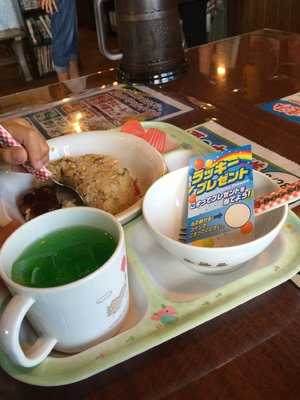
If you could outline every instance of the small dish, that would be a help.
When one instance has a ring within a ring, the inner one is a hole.
[[[116,217],[123,225],[135,217],[141,210],[143,195],[152,184],[160,177],[166,173],[167,169],[165,162],[161,154],[145,141],[132,135],[128,135],[118,132],[97,131],[85,133],[73,134],[52,139],[48,141],[50,148],[50,161],[56,160],[64,156],[79,156],[85,154],[99,154],[108,155],[119,160],[122,166],[128,169],[132,178],[137,180],[139,188],[141,192],[141,197],[129,208],[116,215]],[[1,216],[0,225],[4,225],[12,219],[23,220],[17,206],[17,199],[27,190],[34,186],[35,180],[30,174],[9,172],[0,172],[0,214]]]
[[[147,224],[157,241],[168,251],[175,256],[187,266],[195,271],[205,273],[220,273],[230,271],[239,267],[244,263],[258,255],[275,239],[284,223],[288,212],[288,207],[286,205],[256,218],[255,222],[254,237],[244,242],[238,243],[226,243],[220,247],[198,247],[179,242],[178,240],[185,216],[185,210],[187,186],[188,166],[175,171],[161,178],[150,187],[145,196],[143,206],[143,214]],[[255,197],[260,196],[266,193],[276,190],[277,185],[264,174],[254,171],[254,187]]]

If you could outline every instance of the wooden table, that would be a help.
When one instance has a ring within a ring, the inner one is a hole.
[[[300,291],[289,281],[241,306],[160,346],[87,380],[66,387],[50,388],[38,388],[19,383],[0,370],[0,399],[82,399],[86,400],[127,399],[133,400],[152,399],[252,399],[300,399]],[[298,163],[300,152],[300,127],[257,109],[256,104],[285,96],[300,91],[300,36],[276,31],[265,30],[192,49],[187,53],[190,67],[186,75],[177,81],[158,90],[184,101],[192,96],[199,106],[195,111],[169,121],[181,127],[187,128],[211,118],[228,128]],[[27,105],[42,104],[44,99],[58,100],[71,95],[69,87],[59,84],[38,90],[0,99],[0,112],[8,112]],[[87,89],[115,81],[115,71],[107,71],[86,77],[85,84]]]

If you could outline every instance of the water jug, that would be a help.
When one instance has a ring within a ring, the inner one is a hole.
[[[106,44],[105,23],[103,13],[105,0],[95,0],[95,11],[98,39],[100,52],[109,59],[114,60],[120,60],[118,71],[118,79],[121,81],[139,83],[161,84],[169,82],[177,78],[186,68],[186,63],[183,46],[182,33],[178,11],[177,0],[115,0],[115,9],[117,25],[119,45],[122,53],[112,53],[108,48]]]

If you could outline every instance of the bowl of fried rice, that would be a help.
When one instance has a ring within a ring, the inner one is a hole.
[[[47,166],[51,171],[56,179],[72,187],[80,193],[87,206],[102,209],[116,216],[119,221],[124,224],[134,218],[141,210],[143,197],[149,187],[159,178],[167,172],[166,164],[161,154],[145,141],[135,136],[125,134],[120,132],[96,131],[63,136],[49,140],[50,152],[50,162]],[[43,186],[28,174],[10,172],[0,175],[0,195],[1,199],[0,212],[2,218],[25,220],[29,220],[43,213],[54,209],[73,206],[72,202],[68,204],[61,203],[57,198],[51,187],[51,183]]]

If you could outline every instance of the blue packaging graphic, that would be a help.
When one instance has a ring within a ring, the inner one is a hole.
[[[192,243],[203,239],[239,229],[243,233],[249,233],[253,231],[254,221],[254,205],[253,182],[252,154],[250,145],[246,145],[219,152],[212,153],[202,158],[194,157],[190,160],[188,176],[188,209],[185,236],[185,241]]]

